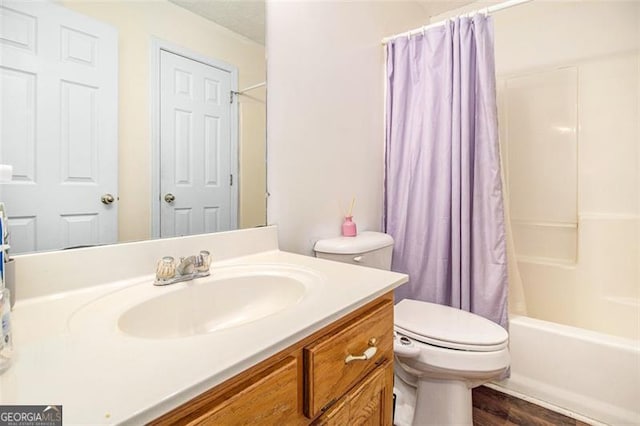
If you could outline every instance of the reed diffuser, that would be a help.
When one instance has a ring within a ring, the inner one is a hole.
[[[355,197],[352,197],[351,205],[348,211],[345,215],[344,221],[342,225],[342,235],[346,237],[355,237],[357,234],[357,229],[356,224],[352,221],[353,217],[352,214],[355,203]]]

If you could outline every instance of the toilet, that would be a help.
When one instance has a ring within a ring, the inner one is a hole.
[[[394,311],[394,337],[395,371],[394,393],[396,397],[394,424],[398,426],[449,425],[472,425],[471,389],[497,378],[509,367],[508,334],[505,329],[490,320],[459,309],[422,301],[405,299],[396,304]],[[317,257],[386,270],[390,270],[393,244],[392,236],[376,232],[363,232],[354,237],[340,237],[318,241],[313,248]]]

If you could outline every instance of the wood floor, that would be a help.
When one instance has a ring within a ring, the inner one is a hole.
[[[473,422],[474,426],[510,426],[514,425],[523,426],[587,426],[588,424],[557,413],[515,397],[499,392],[484,386],[473,389]]]

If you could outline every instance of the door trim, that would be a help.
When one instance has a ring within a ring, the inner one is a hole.
[[[233,92],[238,92],[238,68],[231,64],[199,54],[188,49],[152,36],[150,51],[150,83],[149,88],[151,164],[151,238],[160,238],[160,218],[161,208],[160,179],[160,74],[160,57],[161,51],[166,51],[219,69],[230,73],[230,87]],[[229,94],[231,100],[230,107],[230,130],[231,158],[230,171],[233,176],[233,187],[231,188],[230,207],[231,229],[237,229],[238,223],[239,170],[238,122],[239,118],[238,102],[235,97]]]

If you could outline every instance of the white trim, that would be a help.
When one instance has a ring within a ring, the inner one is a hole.
[[[149,77],[149,99],[151,154],[151,238],[160,238],[160,219],[161,205],[160,182],[160,101],[159,97],[160,89],[160,54],[162,50],[217,68],[230,73],[230,92],[238,92],[238,68],[234,65],[202,55],[183,47],[155,37],[151,37]],[[230,128],[231,158],[230,171],[233,176],[233,187],[231,188],[230,207],[231,229],[238,229],[238,201],[240,180],[239,175],[239,152],[238,129],[239,112],[238,103],[230,93],[232,102],[230,106]]]

